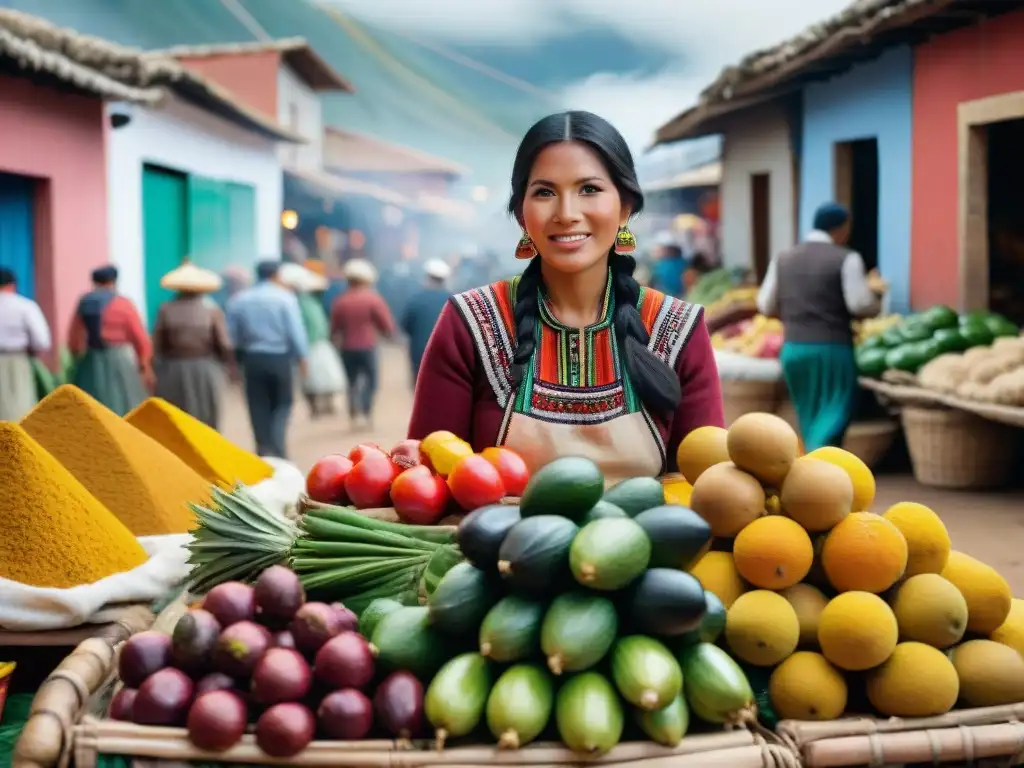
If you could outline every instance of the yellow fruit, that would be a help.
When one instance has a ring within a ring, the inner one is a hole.
[[[951,543],[948,532],[938,515],[928,507],[914,502],[901,502],[889,508],[883,516],[897,527],[905,537],[908,547],[908,560],[905,577],[926,573],[940,574],[948,561]]]
[[[793,606],[798,618],[800,629],[800,645],[818,647],[818,628],[821,613],[828,602],[828,598],[816,587],[807,583],[800,583],[779,592]]]
[[[662,483],[666,504],[671,504],[689,507],[692,493],[692,485],[679,474],[673,474],[662,479]]]
[[[811,569],[804,581],[823,590],[831,590],[832,588],[824,571],[821,561],[821,557],[824,544],[827,539],[827,533],[822,534],[812,535],[812,542],[814,553],[814,557]]]
[[[679,444],[676,455],[679,471],[689,483],[694,484],[704,471],[715,464],[731,461],[726,447],[727,431],[723,427],[705,426],[689,432]]]
[[[783,513],[795,520],[809,532],[822,532],[830,530],[851,512],[853,501],[853,485],[845,471],[830,463],[804,455],[795,461],[781,490],[780,499]]]
[[[990,639],[1015,649],[1024,657],[1024,600],[1012,599],[1011,609],[1007,618],[1001,626],[991,633]]]
[[[781,509],[781,504],[777,494],[771,494],[766,499],[766,513],[769,515],[778,515],[782,514]]]
[[[775,488],[780,488],[799,452],[799,440],[793,428],[779,416],[767,413],[748,413],[739,417],[728,429],[727,444],[729,457],[736,466],[751,474],[766,485]]]
[[[818,652],[799,651],[783,661],[772,673],[769,683],[769,694],[773,709],[780,719],[827,721],[839,718],[846,709],[848,689],[843,675]]]
[[[955,648],[952,655],[953,663],[960,680],[960,697],[967,707],[986,707],[1017,703],[1024,700],[1024,657],[1008,646],[988,640],[971,640]]]
[[[833,464],[846,472],[850,479],[853,487],[853,496],[852,511],[865,511],[870,509],[875,497],[876,489],[875,479],[869,467],[858,457],[852,453],[840,448],[829,446],[825,446],[808,453],[808,457],[815,458]]]
[[[818,641],[823,654],[830,662],[843,669],[850,671],[862,671],[878,666],[889,658],[898,641],[898,627],[896,619],[890,607],[878,596],[867,592],[847,592],[834,597],[823,610],[819,618]]]
[[[944,653],[929,645],[916,642],[904,642],[897,645],[888,660],[878,668],[870,671],[866,679],[866,693],[871,704],[882,714],[893,717],[926,717],[944,714],[953,708],[956,703],[960,689],[960,683],[952,662]]]
[[[704,471],[694,485],[691,495],[691,508],[710,524],[713,536],[731,538],[751,522],[765,514],[765,493],[759,482],[753,477],[729,462],[716,464]]]
[[[755,590],[742,595],[728,608],[725,632],[726,641],[737,658],[755,666],[774,666],[792,654],[796,648],[799,640],[799,624],[795,611],[786,599],[777,593],[765,590]]]
[[[822,566],[830,582],[837,591],[863,591],[877,594],[887,590],[901,578],[906,567],[908,556],[908,549],[906,541],[898,529],[885,518],[870,512],[853,512],[832,529],[824,543],[821,556]]]
[[[956,586],[966,600],[968,608],[968,630],[980,634],[990,634],[1000,627],[1009,615],[1012,599],[1010,588],[1005,579],[993,568],[963,553],[952,550],[941,575]]]
[[[901,640],[922,642],[939,649],[948,648],[961,640],[967,628],[968,606],[963,596],[953,584],[937,574],[925,573],[909,578],[899,586],[891,601],[891,606],[898,622]]]
[[[737,569],[742,577],[751,584],[762,589],[780,590],[798,583],[806,576],[813,562],[813,545],[806,531],[789,518],[778,516],[767,516],[754,521],[745,527],[737,536],[734,543],[733,554]]]
[[[734,603],[736,599],[747,591],[747,586],[737,571],[732,554],[727,552],[709,551],[690,570],[691,575],[698,579],[705,590],[712,593],[719,598],[727,609]]]

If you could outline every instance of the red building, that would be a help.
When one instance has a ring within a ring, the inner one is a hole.
[[[967,309],[990,307],[1024,323],[1024,121],[1024,10],[1018,10],[932,38],[915,48],[913,114],[913,160],[911,304],[919,308],[940,302]]]

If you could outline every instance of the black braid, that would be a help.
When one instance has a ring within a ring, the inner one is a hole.
[[[538,290],[541,285],[541,259],[535,256],[520,277],[516,291],[516,301],[514,307],[515,330],[517,343],[510,372],[514,385],[518,386],[521,382],[536,346],[536,330],[539,317]]]

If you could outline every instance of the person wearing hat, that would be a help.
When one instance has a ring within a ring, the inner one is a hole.
[[[330,318],[331,337],[339,349],[348,384],[348,404],[351,427],[371,428],[373,401],[378,385],[378,370],[377,349],[380,336],[391,337],[395,331],[395,324],[388,305],[374,287],[377,277],[375,267],[367,260],[355,258],[346,261],[343,271],[349,287],[332,303]]]
[[[439,259],[431,259],[424,264],[425,284],[410,300],[403,315],[402,328],[408,338],[409,352],[413,386],[417,378],[420,365],[427,343],[441,313],[451,294],[447,287],[447,281],[451,273],[450,265]]]
[[[257,265],[257,284],[239,293],[229,301],[226,314],[229,334],[241,364],[249,413],[258,454],[287,459],[286,435],[294,398],[294,369],[297,363],[301,375],[306,375],[308,346],[298,301],[293,291],[284,285],[280,277],[281,261],[265,260]]]
[[[796,411],[806,451],[811,451],[823,446],[839,446],[852,419],[858,394],[857,373],[853,351],[852,319],[878,315],[884,286],[874,271],[867,276],[862,256],[846,246],[851,232],[851,213],[838,203],[826,203],[817,209],[813,222],[814,228],[801,243],[775,257],[769,265],[757,299],[758,309],[763,314],[781,319],[785,330],[785,340],[780,356],[784,377]]]
[[[0,421],[19,421],[36,403],[39,395],[33,370],[33,359],[35,355],[48,351],[51,347],[51,333],[43,312],[35,301],[17,293],[16,275],[9,269],[0,266]]]
[[[152,345],[134,302],[116,292],[118,270],[114,265],[94,269],[91,275],[94,288],[79,300],[68,336],[68,349],[76,359],[73,383],[119,415],[123,416],[140,404],[155,387],[155,378],[152,366]]]
[[[223,311],[209,296],[221,289],[223,279],[218,275],[187,262],[161,278],[161,286],[177,295],[160,306],[153,333],[154,365],[156,376],[156,395],[168,401],[214,429],[219,429],[220,406],[226,381],[225,370],[233,365],[232,348]]]

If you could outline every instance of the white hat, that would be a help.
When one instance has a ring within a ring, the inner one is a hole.
[[[160,286],[166,290],[178,292],[203,293],[210,293],[218,291],[221,287],[223,282],[219,275],[211,271],[196,266],[187,261],[179,267],[165,274],[160,281]]]
[[[344,277],[350,281],[357,281],[369,283],[374,283],[377,279],[377,273],[372,263],[367,260],[359,258],[349,259],[344,265],[343,270]]]
[[[438,280],[446,280],[451,274],[451,269],[447,263],[439,259],[430,259],[424,265],[424,273],[428,276]]]
[[[326,278],[299,264],[291,262],[284,262],[278,272],[280,281],[297,291],[304,292],[312,292],[326,290],[328,283]]]

